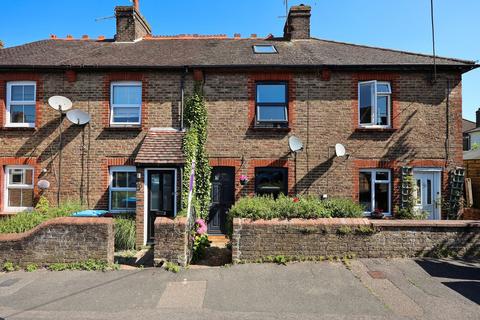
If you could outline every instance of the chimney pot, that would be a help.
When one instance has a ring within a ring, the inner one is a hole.
[[[240,38],[241,36],[241,34],[237,33],[235,33],[234,36],[234,38]]]
[[[480,107],[476,112],[476,127],[479,128],[480,126]]]
[[[133,5],[135,9],[139,12],[140,12],[139,7],[139,0],[133,0]]]
[[[82,35],[82,39],[84,40],[88,40],[89,38],[89,36],[87,35]]]
[[[302,4],[298,6],[291,6],[284,29],[284,38],[288,40],[297,39],[310,39],[310,27],[311,7],[307,5]]]

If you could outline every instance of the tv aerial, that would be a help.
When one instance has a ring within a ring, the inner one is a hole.
[[[53,96],[48,99],[48,103],[50,107],[62,113],[64,113],[72,108],[72,104],[71,100],[65,97],[61,96]]]
[[[291,136],[289,139],[289,147],[291,151],[292,152],[296,154],[297,152],[302,151],[304,147],[302,142],[301,139],[295,136]]]
[[[289,147],[291,152],[294,153],[294,162],[295,182],[295,194],[297,194],[297,153],[303,150],[304,146],[303,143],[300,138],[299,138],[295,136],[291,136],[288,141]]]
[[[66,117],[72,124],[79,125],[84,125],[90,122],[90,115],[83,111],[78,109],[74,109],[72,110],[71,110],[66,113]]]
[[[342,157],[347,156],[348,158],[349,154],[347,154],[345,146],[343,144],[337,143],[335,146],[335,153],[337,157]]]
[[[59,143],[58,152],[59,156],[58,171],[57,196],[57,207],[60,203],[61,178],[62,154],[63,145],[62,141],[63,135],[62,124],[65,112],[71,109],[73,104],[71,100],[63,96],[53,96],[48,99],[48,103],[51,108],[59,112],[60,116],[59,117],[59,127],[58,125],[59,133]]]

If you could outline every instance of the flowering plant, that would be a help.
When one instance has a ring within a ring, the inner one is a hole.
[[[206,222],[202,219],[198,219],[195,221],[195,225],[192,238],[193,238],[193,253],[192,260],[195,262],[202,258],[205,253],[206,248],[210,246],[210,242],[208,239],[207,229],[208,230]]]
[[[247,176],[245,175],[241,175],[240,178],[240,182],[242,185],[246,185],[247,184],[249,180]]]

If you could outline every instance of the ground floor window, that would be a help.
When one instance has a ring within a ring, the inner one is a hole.
[[[27,166],[8,166],[5,168],[6,178],[6,205],[7,209],[16,210],[33,209],[34,195],[34,168]]]
[[[110,210],[120,212],[135,211],[136,207],[136,168],[133,166],[115,166],[110,168]]]
[[[377,210],[385,214],[390,214],[391,210],[391,174],[390,170],[380,169],[367,169],[359,171],[359,203],[364,206],[366,212],[370,213]]]
[[[257,167],[255,170],[255,195],[272,195],[275,199],[281,194],[288,195],[288,168],[261,167]]]

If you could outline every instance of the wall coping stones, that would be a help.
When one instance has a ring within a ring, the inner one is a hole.
[[[294,225],[298,224],[305,225],[345,226],[361,226],[384,227],[443,227],[447,228],[456,227],[473,227],[480,228],[480,221],[470,220],[388,220],[384,219],[380,220],[364,218],[330,218],[308,219],[277,219],[265,220],[261,219],[255,220],[243,218],[235,218],[233,223],[238,225],[245,224],[261,226],[266,225]]]
[[[41,223],[41,224],[27,231],[20,233],[8,233],[0,234],[0,241],[18,241],[28,237],[49,226],[58,225],[99,225],[97,224],[113,225],[114,223],[113,218],[107,218],[69,217],[58,217]]]

